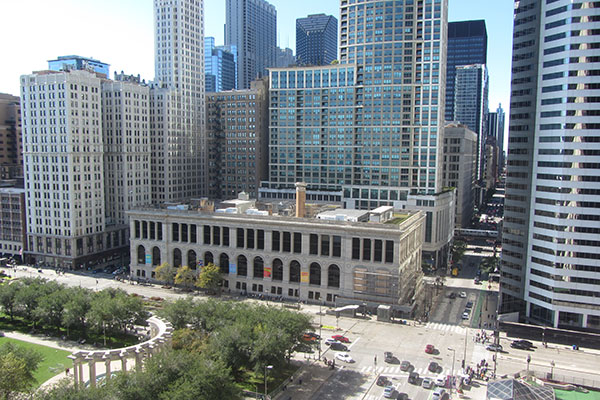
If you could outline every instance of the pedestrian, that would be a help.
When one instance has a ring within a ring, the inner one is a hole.
[[[374,363],[376,366],[377,362],[377,357],[375,354],[374,359]]]
[[[298,383],[300,385],[302,385],[302,380],[303,379],[299,378]]]

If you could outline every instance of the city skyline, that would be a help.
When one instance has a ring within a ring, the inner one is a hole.
[[[47,68],[47,61],[63,55],[75,54],[97,59],[110,65],[111,74],[122,71],[129,74],[140,74],[146,81],[155,79],[152,3],[145,0],[133,0],[126,2],[107,0],[101,3],[90,0],[57,0],[51,4],[40,0],[34,0],[26,3],[12,2],[2,4],[0,8],[4,15],[28,15],[29,26],[36,26],[35,32],[28,34],[19,18],[8,18],[0,28],[0,33],[5,37],[14,36],[14,32],[24,32],[18,39],[5,44],[8,54],[18,54],[16,58],[3,66],[3,72],[0,76],[0,92],[19,95],[19,75]],[[489,38],[488,66],[490,77],[490,108],[495,109],[500,102],[508,113],[510,86],[510,64],[513,2],[496,2],[489,4],[475,4],[467,0],[449,0],[449,21],[458,21],[474,19],[485,19]],[[310,14],[323,13],[339,18],[339,1],[308,0],[298,4],[285,0],[269,0],[277,8],[277,43],[281,48],[289,47],[295,50],[295,20]],[[215,0],[205,0],[205,36],[214,36],[217,45],[224,45],[225,1]],[[35,14],[29,15],[32,5],[38,10]],[[85,32],[96,32],[92,36]]]

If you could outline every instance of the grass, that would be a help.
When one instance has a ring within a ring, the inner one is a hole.
[[[85,335],[78,331],[70,330],[68,336],[66,329],[62,328],[58,331],[54,328],[49,328],[37,325],[35,332],[43,334],[47,333],[54,337],[59,337],[66,336],[70,340],[78,340],[83,337],[85,337],[87,344],[97,343],[98,345],[103,347],[104,337],[102,332],[95,332],[88,330]],[[7,315],[0,312],[0,331],[16,331],[21,333],[28,334],[33,330],[33,323],[27,321],[20,317],[16,317],[11,321]],[[115,333],[111,336],[107,331],[106,343],[106,347],[111,349],[125,347],[139,343],[138,338],[134,335],[119,333]]]
[[[70,352],[27,342],[5,337],[0,337],[0,345],[9,342],[22,347],[34,349],[42,354],[44,358],[33,375],[37,382],[36,387],[38,387],[47,380],[60,373],[64,373],[66,368],[72,368],[72,361],[66,357],[71,354]]]
[[[394,216],[394,218],[385,222],[385,224],[400,224],[404,221],[410,217],[410,214],[399,214],[395,213]]]
[[[278,387],[298,370],[298,367],[290,363],[285,365],[286,366],[271,369],[268,373],[268,387],[270,392]],[[252,371],[246,371],[243,375],[243,381],[239,382],[238,384],[242,389],[254,392],[264,393],[264,378],[263,371],[256,373]]]
[[[589,391],[589,393],[584,393],[573,391],[567,391],[563,390],[555,389],[556,400],[600,400],[600,392],[596,391]]]

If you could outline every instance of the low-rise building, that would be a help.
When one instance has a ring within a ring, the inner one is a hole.
[[[252,213],[240,214],[168,209],[139,209],[128,212],[131,232],[131,278],[154,280],[154,268],[165,262],[176,268],[187,265],[198,273],[202,266],[211,263],[219,266],[223,275],[223,290],[227,292],[281,297],[288,300],[316,302],[334,305],[358,304],[373,308],[383,304],[391,305],[396,316],[416,316],[423,312],[420,308],[422,292],[421,252],[424,234],[424,212],[414,212],[397,215],[385,222],[353,222],[339,218],[332,220],[313,218],[298,218]],[[336,215],[342,215],[344,210],[336,210]]]
[[[2,256],[21,257],[23,252],[26,248],[27,243],[26,238],[26,225],[25,190],[20,188],[0,188],[0,253]]]

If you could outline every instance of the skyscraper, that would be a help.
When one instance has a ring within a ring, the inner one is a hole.
[[[109,64],[107,64],[98,60],[75,55],[70,55],[66,56],[59,56],[57,59],[48,61],[49,70],[60,71],[68,68],[81,70],[86,69],[105,75],[108,79],[109,75]]]
[[[0,179],[10,179],[23,176],[22,140],[21,129],[21,116],[20,97],[7,94],[0,93],[0,143],[3,143],[0,147]]]
[[[199,197],[206,192],[206,152],[204,78],[203,2],[199,0],[154,0],[155,53],[155,80],[151,86],[151,149],[152,153],[151,170],[152,201],[156,203],[182,200]]]
[[[515,3],[514,15],[512,80],[505,208],[501,262],[500,312],[518,312],[523,320],[561,328],[600,330],[600,308],[598,300],[600,245],[600,204],[597,199],[600,192],[600,117],[597,110],[598,99],[594,93],[598,86],[595,74],[599,53],[595,46],[596,33],[600,28],[597,5],[589,2],[522,0]]]
[[[328,65],[337,58],[337,19],[333,16],[322,14],[314,14],[296,20],[296,57],[298,65]]]
[[[495,112],[489,112],[487,120],[487,135],[495,138],[499,149],[498,162],[498,172],[502,172],[504,156],[503,158],[504,144],[503,146],[504,136],[505,116],[501,104],[500,104]]]
[[[467,21],[452,22],[448,23],[447,61],[446,70],[446,88],[445,119],[450,122],[454,116],[454,101],[455,95],[454,91],[456,70],[457,66],[487,63],[487,32],[484,20],[471,20]]]
[[[249,89],[252,81],[263,76],[267,75],[267,69],[276,65],[277,50],[276,33],[277,14],[275,7],[264,0],[227,0],[226,9],[225,45],[235,45],[237,49],[237,89]]]
[[[206,37],[204,42],[205,68],[205,92],[217,92],[234,89],[236,84],[235,75],[236,77],[236,56],[222,46],[215,46],[215,41],[213,37]]]
[[[109,221],[106,212],[106,187],[104,163],[105,146],[115,148],[119,144],[105,140],[103,133],[101,90],[104,76],[87,70],[70,69],[65,71],[43,71],[21,76],[21,89],[23,125],[24,171],[27,206],[27,225],[28,243],[25,255],[27,262],[37,263],[75,269],[103,262],[114,262],[123,264],[128,248],[128,225]],[[123,121],[110,118],[110,123],[122,125]],[[120,196],[125,196],[116,186],[111,189]],[[115,102],[125,102],[126,98],[119,97]]]
[[[488,106],[488,78],[487,69],[484,64],[474,64],[472,65],[457,66],[455,70],[454,105],[454,115],[452,120],[466,125],[477,134],[478,157],[477,160],[477,171],[478,179],[483,179],[483,167],[485,163],[484,151],[487,133],[487,125],[486,125]]]
[[[340,65],[270,70],[270,182],[262,186],[260,192],[265,197],[278,198],[286,190],[291,191],[295,182],[307,182],[307,201],[337,201],[349,208],[366,209],[392,205],[397,209],[423,209],[427,216],[424,248],[425,260],[438,266],[443,265],[454,222],[454,191],[443,190],[442,182],[443,118],[445,82],[445,47],[447,12],[447,0],[436,0],[426,4],[406,5],[403,1],[359,0],[341,2]],[[384,28],[385,21],[393,21],[394,27]]]

